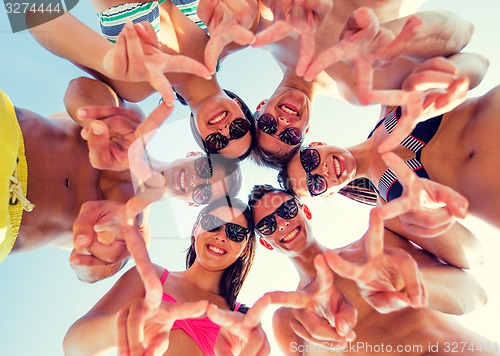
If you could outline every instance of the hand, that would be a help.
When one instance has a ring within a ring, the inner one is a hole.
[[[210,304],[207,310],[207,315],[211,321],[221,326],[215,345],[215,354],[220,355],[270,355],[270,346],[266,335],[262,328],[260,321],[263,313],[271,301],[270,298],[264,296],[259,299],[249,311],[245,314],[237,312],[221,310],[214,304]]]
[[[88,121],[88,125],[82,129],[81,136],[88,141],[89,153],[89,158],[92,165],[95,169],[120,171],[129,169],[128,156],[128,149],[130,145],[136,138],[134,132],[142,120],[139,114],[132,110],[120,107],[107,106],[96,106],[94,107],[86,107],[78,109],[77,114],[79,119],[83,121]]]
[[[168,80],[164,74],[168,72],[183,72],[198,75],[204,78],[211,78],[211,74],[204,65],[193,59],[185,56],[168,54],[161,50],[159,46],[155,31],[150,23],[146,22],[135,24],[127,22],[119,36],[115,47],[106,54],[103,59],[103,65],[106,71],[106,75],[114,79],[132,82],[141,82],[145,81],[149,82],[152,87],[161,94],[164,101],[167,105],[173,106],[174,96],[172,88]]]
[[[383,220],[380,215],[380,208],[373,208],[370,214],[370,227],[363,237],[365,258],[364,262],[358,259],[353,263],[345,260],[332,250],[322,254],[331,269],[340,276],[353,280],[357,284],[360,293],[364,300],[380,313],[384,314],[403,309],[409,306],[416,308],[424,307],[428,304],[422,278],[416,262],[407,252],[399,248],[388,246],[384,247],[384,227]]]
[[[141,298],[120,310],[117,314],[117,329],[118,355],[163,355],[168,350],[170,331],[175,321],[181,319],[195,318],[199,317],[205,313],[208,305],[208,301],[201,301],[194,303],[181,303],[183,302],[172,303],[162,302],[160,306],[156,308],[151,308],[145,300]]]
[[[441,57],[437,57],[428,60],[414,68],[412,72],[404,81],[401,90],[374,91],[369,94],[371,102],[377,102],[385,105],[394,106],[400,105],[402,109],[402,115],[393,131],[380,145],[378,149],[381,153],[390,151],[396,147],[410,134],[417,124],[429,118],[434,117],[450,111],[466,100],[469,84],[466,78],[458,77],[455,65],[450,61]]]
[[[353,12],[348,20],[340,37],[341,41],[337,44],[322,52],[305,71],[304,79],[308,81],[314,80],[320,72],[339,61],[343,61],[355,68],[357,96],[360,102],[364,104],[370,104],[368,95],[373,86],[373,71],[377,69],[388,65],[400,57],[405,50],[410,40],[414,37],[421,22],[417,17],[410,17],[399,34],[396,35],[386,28],[380,27],[377,16],[370,8],[362,7]]]
[[[331,347],[344,346],[349,342],[354,340],[356,336],[353,329],[357,322],[357,311],[344,296],[334,285],[334,275],[326,263],[325,259],[320,255],[315,258],[314,263],[317,272],[316,277],[307,287],[300,291],[294,292],[270,292],[265,295],[271,297],[273,304],[280,304],[295,309],[291,311],[294,318],[290,322],[291,327],[298,336],[311,343],[322,346],[328,343]]]
[[[268,28],[255,36],[255,42],[251,45],[256,46],[262,46],[270,43],[279,41],[288,36],[300,36],[300,41],[299,57],[296,67],[296,75],[303,76],[307,69],[315,52],[315,33],[326,17],[330,12],[333,6],[333,0],[303,0],[299,1],[287,0],[275,0],[271,6],[271,9],[274,15],[274,23]]]
[[[225,46],[232,42],[245,46],[254,42],[254,36],[253,32],[249,30],[254,23],[259,11],[258,5],[258,1],[254,0],[201,0],[197,9],[197,13],[201,20],[207,25],[210,35],[210,39],[205,48],[205,65],[211,73],[215,73],[219,58]]]
[[[405,164],[401,158],[392,152],[382,154],[382,158],[386,164],[395,174],[403,187],[403,192],[402,196],[385,205],[380,211],[382,218],[386,219],[398,216],[405,230],[420,237],[435,237],[440,235],[450,229],[458,218],[465,218],[468,205],[467,199],[449,187],[440,184],[427,179],[420,178]]]

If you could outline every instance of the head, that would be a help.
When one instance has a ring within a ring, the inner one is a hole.
[[[281,252],[291,256],[299,255],[309,247],[313,240],[311,227],[306,213],[307,207],[300,202],[294,195],[287,191],[275,188],[269,185],[255,185],[249,196],[249,204],[251,208],[255,223],[256,234],[263,239],[275,249]]]
[[[225,298],[230,308],[234,308],[236,299],[253,262],[255,254],[255,239],[253,217],[247,205],[237,198],[224,197],[203,208],[199,214],[192,231],[191,243],[186,258],[186,268],[190,268],[195,262],[212,271],[224,271],[219,286],[220,295]]]
[[[364,178],[354,179],[356,174],[357,167],[355,157],[347,150],[339,147],[327,145],[323,143],[312,143],[311,145],[302,147],[287,163],[282,166],[278,175],[278,180],[283,188],[293,192],[300,197],[316,196],[329,197],[335,193],[339,193],[347,196],[352,199],[372,205],[376,202],[377,196],[368,180]]]
[[[239,193],[242,183],[242,174],[241,169],[237,160],[230,160],[220,155],[207,155],[200,152],[189,152],[186,158],[179,159],[171,163],[163,173],[165,177],[167,194],[192,202],[199,205],[205,205],[226,196],[235,196]]]
[[[277,90],[270,99],[262,101],[257,107],[256,113],[254,114],[256,125],[256,145],[252,157],[258,164],[276,168],[280,164],[289,160],[295,153],[302,143],[304,135],[308,131],[309,125],[310,106],[312,102],[310,98],[300,90],[291,88]]]
[[[255,135],[255,129],[254,120],[251,111],[242,99],[234,93],[228,90],[225,90],[217,96],[211,96],[210,99],[205,100],[193,110],[190,119],[191,129],[196,142],[203,149],[208,153],[217,153],[231,159],[237,159],[242,160],[248,156],[253,148]]]

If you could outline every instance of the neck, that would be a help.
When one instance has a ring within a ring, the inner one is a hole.
[[[320,244],[314,239],[313,242],[307,246],[307,248],[302,251],[298,254],[290,258],[295,267],[299,275],[299,288],[305,287],[316,275],[316,270],[314,266],[314,258],[319,255],[329,250]]]
[[[204,268],[195,260],[192,266],[181,274],[190,282],[201,290],[220,295],[219,285],[224,271],[211,271]]]
[[[358,178],[365,177],[370,178],[370,166],[374,147],[372,146],[373,141],[370,137],[370,139],[366,140],[359,144],[348,148],[347,149],[353,156],[356,162],[356,173],[354,178]]]
[[[302,92],[313,102],[316,98],[318,96],[319,88],[315,81],[309,82],[305,81],[302,77],[297,76],[295,73],[295,68],[291,69],[285,69],[283,78],[276,91],[281,91],[289,89],[294,89],[298,90]]]

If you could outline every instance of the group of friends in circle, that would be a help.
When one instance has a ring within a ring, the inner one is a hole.
[[[284,354],[334,352],[347,355],[362,352],[351,347],[354,343],[370,345],[416,345],[412,354],[429,354],[428,345],[460,342],[486,346],[490,341],[464,327],[448,314],[461,315],[486,304],[486,293],[474,278],[464,271],[482,262],[480,240],[456,220],[471,214],[500,227],[500,189],[494,175],[500,168],[498,136],[500,95],[498,86],[478,98],[467,99],[468,90],[479,85],[488,68],[488,60],[479,54],[461,52],[471,39],[474,26],[448,11],[416,11],[423,1],[395,7],[401,1],[382,1],[318,0],[166,0],[141,3],[107,0],[93,3],[102,34],[98,34],[69,13],[44,23],[40,13],[28,13],[26,21],[34,38],[51,52],[72,62],[92,75],[71,80],[63,97],[68,117],[48,118],[12,105],[6,93],[0,91],[2,185],[0,261],[10,254],[47,246],[71,248],[70,264],[80,280],[91,283],[116,275],[132,256],[136,265],[125,272],[102,298],[67,331],[63,347],[67,355],[94,355],[117,348],[119,354],[216,355],[266,355],[273,351],[260,321],[269,304],[280,304],[272,319],[275,342]],[[147,223],[148,207],[166,194],[201,208],[193,225],[184,271],[172,271],[151,262],[147,251],[151,234]],[[345,149],[321,141],[305,145],[314,100],[321,95],[340,97],[353,104],[380,104],[381,118],[365,141]],[[251,110],[239,95],[220,86],[216,76],[227,55],[250,46],[261,47],[270,53],[284,73],[274,93]],[[372,205],[367,232],[346,247],[325,247],[316,239],[310,223],[313,213],[300,199],[326,197],[339,193],[362,204]],[[258,239],[261,245],[289,257],[300,279],[296,291],[267,291],[251,308],[237,299],[254,260]],[[174,103],[189,106],[191,135],[201,149],[171,162],[161,162],[150,155],[146,144],[173,111]],[[239,199],[243,177],[240,164],[245,159],[277,172],[276,184],[255,184],[246,202]],[[159,91],[162,101],[147,117],[136,103]],[[500,354],[493,347],[482,354]]]

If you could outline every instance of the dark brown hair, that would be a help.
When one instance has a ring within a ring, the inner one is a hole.
[[[220,282],[219,288],[220,294],[226,301],[231,311],[235,309],[236,299],[253,263],[255,255],[255,237],[253,217],[249,207],[239,199],[226,196],[209,204],[201,210],[193,227],[191,240],[191,244],[188,250],[186,258],[186,268],[191,267],[196,258],[196,253],[194,245],[195,239],[194,232],[199,223],[199,220],[202,214],[210,212],[222,206],[226,206],[230,209],[234,207],[241,210],[247,221],[250,234],[247,243],[246,253],[245,251],[235,262],[225,269]]]

